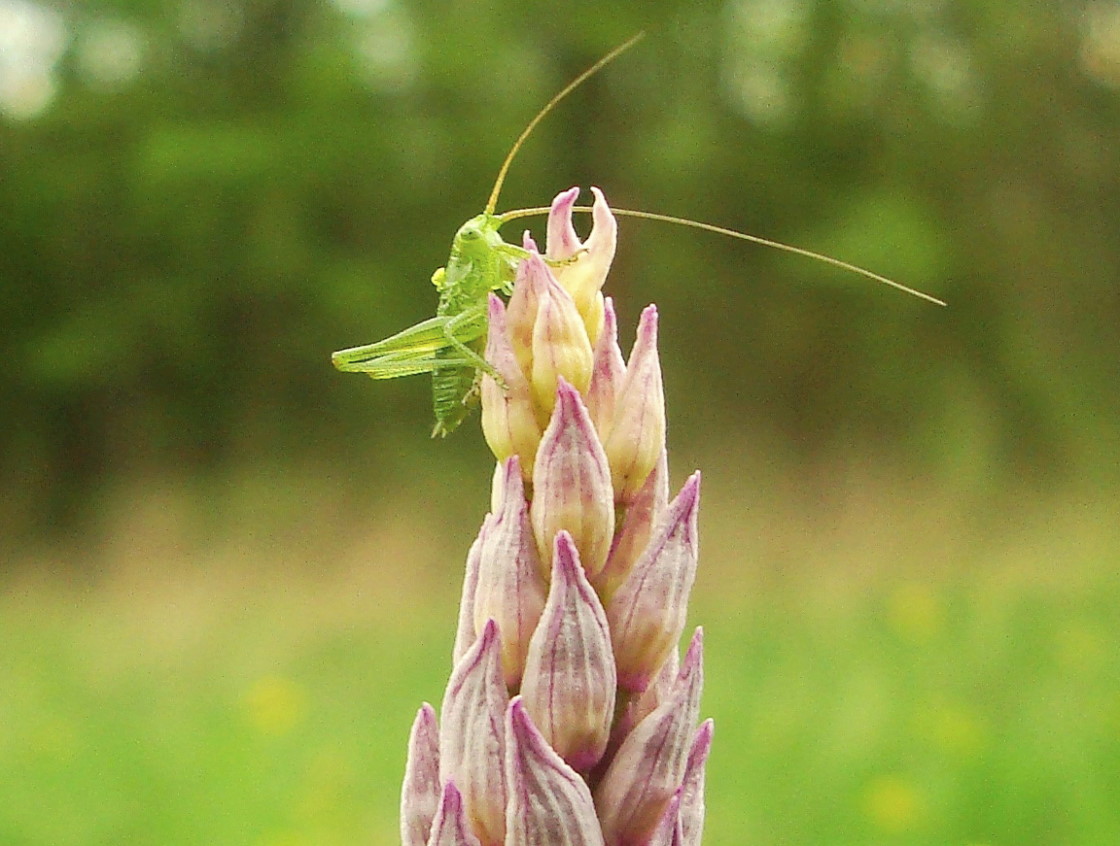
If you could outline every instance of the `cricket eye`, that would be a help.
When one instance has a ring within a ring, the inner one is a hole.
[[[464,227],[459,234],[464,241],[474,241],[479,239],[482,237],[482,233],[475,227]]]

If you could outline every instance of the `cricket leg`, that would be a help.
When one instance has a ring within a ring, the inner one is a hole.
[[[545,259],[546,264],[550,267],[563,267],[575,264],[583,254],[589,252],[586,247],[581,247],[572,255],[563,259]]]
[[[457,335],[465,328],[472,326],[472,322],[477,322],[484,318],[484,311],[472,309],[453,316],[444,327],[445,334],[448,341],[458,353],[470,362],[472,366],[492,377],[503,391],[508,390],[508,386],[499,372],[481,355],[466,345]],[[476,332],[473,337],[480,337]]]

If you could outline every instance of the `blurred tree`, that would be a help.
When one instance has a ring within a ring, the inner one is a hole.
[[[647,42],[582,89],[540,128],[514,168],[502,206],[539,205],[570,184],[600,184],[616,204],[694,216],[834,253],[942,295],[952,304],[944,313],[819,267],[694,233],[627,222],[614,285],[632,301],[657,298],[665,307],[668,381],[698,392],[687,426],[772,428],[803,456],[864,447],[907,453],[916,470],[955,474],[1042,473],[1069,476],[1115,466],[1120,256],[1120,163],[1114,148],[1120,121],[1120,5],[1108,2],[898,4],[887,0],[730,0],[698,4],[672,0],[635,7],[545,3],[433,4],[414,0],[102,2],[56,5],[4,0],[6,44],[25,60],[0,63],[0,321],[2,325],[0,468],[6,489],[20,494],[11,519],[56,524],[105,477],[167,466],[212,467],[276,454],[329,456],[384,450],[401,431],[426,428],[426,383],[372,387],[333,375],[326,362],[331,349],[383,336],[430,313],[436,299],[426,280],[443,259],[454,227],[479,210],[505,149],[540,103],[581,69],[637,29],[649,27]]]

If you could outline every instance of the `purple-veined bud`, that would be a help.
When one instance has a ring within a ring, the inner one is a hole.
[[[698,472],[690,477],[663,515],[661,525],[625,580],[608,602],[607,609],[620,685],[623,689],[636,692],[644,690],[677,642],[684,627],[688,599],[695,576],[698,550],[697,527],[700,476]]]
[[[696,722],[702,685],[702,631],[697,629],[682,665],[682,670],[671,696],[636,726],[620,747],[595,793],[595,801],[606,840],[612,844],[646,843],[661,819],[670,800],[681,784]]]
[[[527,266],[526,281],[537,290],[538,308],[532,336],[532,365],[529,374],[533,396],[539,410],[547,417],[553,411],[559,379],[563,379],[581,392],[586,391],[590,382],[593,354],[591,342],[579,312],[567,291],[560,286],[539,254],[532,251],[523,263]]]
[[[532,340],[540,303],[540,294],[539,287],[533,284],[532,277],[534,272],[527,261],[521,261],[517,268],[513,289],[506,311],[507,332],[513,351],[521,369],[527,380],[532,371]],[[523,236],[523,248],[531,254],[538,253],[536,244],[527,230]]]
[[[620,584],[624,581],[638,558],[647,547],[654,528],[658,525],[668,504],[668,478],[667,455],[664,450],[659,460],[634,499],[621,515],[621,525],[616,531],[606,566],[597,578],[594,584],[601,597],[608,601]]]
[[[606,747],[614,714],[616,674],[605,610],[585,575],[570,535],[562,530],[556,537],[551,582],[546,606],[530,644],[521,693],[523,703],[545,740],[576,771],[587,773],[598,763]]]
[[[680,663],[677,649],[672,649],[654,678],[643,692],[632,697],[623,713],[619,718],[613,730],[611,742],[617,745],[625,739],[633,728],[665,701],[675,688],[680,672]]]
[[[713,721],[708,718],[700,727],[696,733],[687,761],[680,791],[681,800],[680,804],[681,846],[700,846],[705,814],[705,802],[704,798],[706,762],[710,752],[714,727]]]
[[[477,586],[475,591],[474,618],[476,630],[480,630],[487,620],[493,619],[498,624],[501,646],[503,675],[508,688],[515,689],[520,683],[531,638],[545,604],[546,588],[534,534],[530,522],[518,457],[507,458],[502,476],[506,488],[500,496],[501,508],[488,519],[482,538]]]
[[[572,220],[572,211],[580,193],[579,186],[560,192],[552,201],[547,222],[546,241],[546,257],[553,261],[565,261],[576,255],[583,246],[574,227]]]
[[[591,187],[594,198],[592,214],[592,230],[586,242],[581,243],[572,225],[572,210],[580,189],[574,188],[560,194],[554,199],[548,219],[546,254],[550,260],[567,262],[555,268],[557,279],[570,294],[584,321],[589,338],[594,343],[599,336],[603,322],[603,300],[601,292],[615,254],[617,239],[617,222],[599,188]]]
[[[679,790],[671,798],[661,819],[658,823],[648,842],[647,846],[680,846],[683,839],[683,832],[680,817],[680,806],[681,798]]]
[[[488,303],[489,327],[485,355],[486,359],[500,375],[505,383],[502,387],[488,374],[483,375],[481,390],[483,433],[491,450],[500,462],[512,455],[519,455],[527,472],[532,466],[542,430],[538,422],[529,383],[511,344],[508,332],[505,304],[491,292]]]
[[[465,814],[461,795],[453,782],[448,782],[445,786],[427,846],[480,846],[478,838],[471,831]]]
[[[657,347],[657,309],[651,305],[642,312],[636,338],[616,400],[614,419],[604,440],[604,447],[611,469],[615,500],[622,506],[632,502],[665,449],[666,423],[662,379]]]
[[[556,408],[542,439],[533,473],[533,499],[530,511],[532,523],[543,562],[550,572],[552,545],[558,532],[565,530],[571,534],[588,578],[593,580],[605,564],[614,530],[614,508],[607,460],[578,391],[562,379],[557,390]]]
[[[605,438],[614,419],[617,393],[625,375],[626,366],[617,342],[617,321],[612,299],[608,297],[605,301],[603,327],[594,348],[591,380],[586,396],[586,402],[592,420],[601,439]]]
[[[581,777],[556,754],[533,724],[520,697],[515,697],[509,705],[506,723],[506,780],[509,786],[509,800],[506,819],[507,837],[503,846],[604,846],[604,841],[590,791]]]
[[[474,605],[478,582],[482,547],[492,517],[488,514],[484,519],[480,532],[470,547],[467,555],[463,587],[461,595],[455,642],[453,648],[452,665],[457,665],[466,652],[476,641],[476,629],[474,617]]]
[[[434,709],[425,701],[419,710],[410,731],[405,773],[402,789],[400,815],[400,823],[402,846],[426,846],[440,803],[441,795],[439,773],[439,731]]]
[[[491,620],[486,623],[475,642],[454,668],[443,700],[440,731],[440,779],[443,784],[452,780],[462,794],[471,830],[485,846],[503,843],[505,832],[505,807],[507,796],[504,765],[505,747],[504,719],[509,697],[502,676],[498,626]]]

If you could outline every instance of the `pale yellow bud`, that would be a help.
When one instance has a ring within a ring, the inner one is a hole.
[[[534,399],[538,410],[538,419],[547,420],[555,405],[557,387],[561,377],[581,393],[586,391],[590,383],[593,360],[592,345],[583,321],[570,296],[555,280],[541,257],[534,252],[524,261],[528,269],[527,280],[536,290],[538,306],[532,337],[532,362],[529,376]]]
[[[556,277],[560,284],[571,296],[583,320],[592,345],[596,342],[602,329],[604,305],[601,292],[615,254],[617,239],[617,222],[599,189],[592,187],[594,198],[592,231],[585,243],[580,241],[572,224],[572,209],[578,196],[578,187],[560,194],[554,199],[549,217],[546,256],[552,262],[560,262],[555,268]]]

